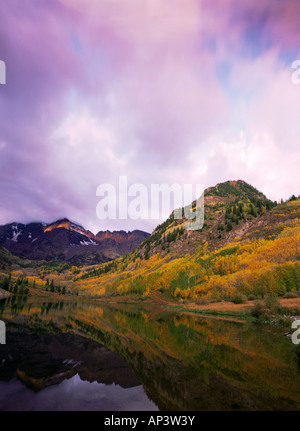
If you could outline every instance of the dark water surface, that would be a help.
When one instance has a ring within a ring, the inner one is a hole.
[[[125,411],[154,410],[183,411],[226,410],[300,410],[300,375],[295,348],[291,341],[283,336],[282,330],[272,325],[231,321],[213,318],[177,314],[157,308],[140,307],[131,305],[104,305],[98,302],[47,302],[43,299],[10,298],[0,301],[0,319],[5,322],[7,330],[6,345],[0,345],[0,410],[80,410]]]

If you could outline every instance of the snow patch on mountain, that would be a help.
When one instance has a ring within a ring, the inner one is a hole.
[[[90,239],[86,241],[84,240],[85,241],[80,241],[81,246],[82,245],[87,245],[85,246],[92,245],[97,245],[97,243],[91,239]]]
[[[17,225],[13,225],[12,227],[12,231],[13,235],[11,240],[15,242],[19,241],[18,240],[18,237],[22,234],[22,230],[19,231]]]

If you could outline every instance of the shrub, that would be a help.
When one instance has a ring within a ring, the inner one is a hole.
[[[280,307],[280,303],[278,297],[274,296],[266,296],[264,299],[264,304],[266,309],[273,313],[276,312],[280,311],[281,305]]]
[[[232,297],[231,300],[233,303],[238,304],[245,304],[247,302],[247,298],[246,295],[238,293]]]
[[[197,298],[196,303],[200,305],[205,305],[209,303],[210,301],[208,299],[202,298]]]
[[[282,297],[285,298],[291,298],[289,299],[294,298],[299,298],[299,294],[295,292],[288,292]]]
[[[250,310],[250,314],[252,317],[259,318],[266,317],[266,311],[263,303],[257,300],[253,306]]]
[[[268,318],[277,313],[282,313],[283,308],[281,306],[277,297],[275,296],[266,296],[263,301],[256,301],[253,307],[252,306],[250,310],[250,314],[252,317],[259,318]]]

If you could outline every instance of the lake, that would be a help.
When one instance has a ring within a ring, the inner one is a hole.
[[[43,298],[24,298],[13,296],[0,302],[0,319],[6,323],[6,345],[0,345],[0,410],[81,410],[112,411],[158,411],[291,410],[300,410],[300,372],[295,348],[290,339],[284,337],[283,330],[271,324],[233,321],[210,317],[182,314],[167,311],[157,306],[110,304],[84,300],[66,301],[50,301]]]

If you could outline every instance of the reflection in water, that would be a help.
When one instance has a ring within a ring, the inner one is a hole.
[[[178,315],[157,309],[141,309],[131,306],[104,306],[94,302],[38,302],[31,300],[18,306],[9,298],[0,309],[0,317],[6,322],[9,331],[6,350],[0,345],[0,379],[10,391],[21,392],[17,388],[21,380],[27,387],[39,392],[24,396],[24,406],[33,401],[33,396],[37,397],[39,409],[45,409],[43,401],[50,390],[58,391],[56,398],[60,400],[60,410],[80,409],[85,410],[100,409],[97,396],[105,398],[102,410],[127,409],[134,410],[145,409],[176,410],[261,410],[272,409],[283,410],[300,408],[300,378],[294,346],[275,326],[233,322],[200,317]],[[84,387],[77,392],[86,391],[85,401],[80,401],[79,393],[64,401],[58,394],[75,385]],[[95,387],[102,387],[105,382],[111,390],[100,396]],[[8,394],[4,401],[0,397],[0,409],[8,409],[10,405]],[[122,391],[127,391],[128,402],[123,399]]]
[[[84,382],[77,374],[71,378],[63,381],[59,384],[54,386],[46,387],[43,391],[36,393],[28,389],[19,380],[14,380],[9,383],[4,383],[0,382],[0,410],[7,411],[29,410],[42,411],[58,411],[62,410],[75,411],[104,411],[157,410],[156,406],[149,401],[141,385],[129,389],[125,389],[118,385],[108,385]]]
[[[0,380],[10,380],[17,376],[21,380],[30,388],[36,392],[46,387],[58,383],[77,374],[85,381],[119,385],[124,388],[130,388],[141,384],[126,363],[122,358],[101,344],[78,335],[67,333],[56,335],[49,334],[41,335],[11,332],[7,336],[7,345],[2,347],[0,375]]]

